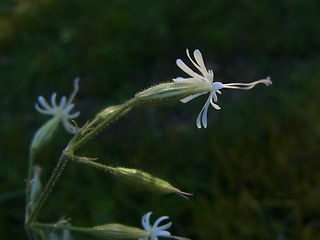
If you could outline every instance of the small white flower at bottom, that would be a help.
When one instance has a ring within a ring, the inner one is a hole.
[[[164,230],[166,230],[170,228],[172,224],[171,222],[161,226],[157,226],[163,221],[169,219],[169,217],[168,216],[164,216],[157,219],[153,225],[150,224],[150,217],[152,213],[153,212],[149,212],[142,217],[142,225],[144,229],[145,230],[150,233],[149,237],[143,238],[139,238],[139,240],[157,240],[159,236],[160,237],[162,237],[174,239],[180,240],[179,239],[183,240],[183,239],[187,240],[187,238],[185,238],[174,236],[171,235],[170,232]]]
[[[59,118],[59,122],[61,120],[63,125],[66,130],[67,131],[73,134],[76,132],[77,128],[68,121],[75,118],[77,118],[80,114],[80,112],[78,111],[74,113],[70,113],[73,108],[74,108],[74,104],[72,102],[79,88],[78,84],[79,80],[79,78],[75,78],[74,83],[74,88],[68,100],[65,96],[62,96],[62,97],[59,104],[56,103],[56,92],[51,95],[51,107],[48,103],[44,98],[43,96],[38,96],[38,101],[41,106],[41,108],[36,102],[35,106],[36,110],[41,113],[47,115],[51,115],[55,117]]]
[[[188,48],[186,52],[189,59],[194,66],[198,69],[201,74],[195,72],[186,65],[181,59],[177,59],[176,63],[178,67],[191,77],[185,78],[180,77],[172,79],[175,82],[195,84],[202,84],[207,91],[202,92],[197,94],[191,95],[185,98],[181,99],[181,102],[186,103],[193,99],[206,93],[210,93],[208,98],[204,106],[197,117],[196,124],[198,128],[201,128],[201,124],[205,129],[207,126],[207,111],[210,103],[217,111],[221,108],[215,103],[218,101],[217,94],[221,94],[220,89],[226,88],[237,89],[248,90],[252,88],[259,83],[263,83],[268,86],[272,84],[270,77],[263,79],[250,83],[232,83],[224,84],[220,82],[214,82],[214,74],[212,70],[207,70],[206,66],[205,66],[201,52],[197,48],[194,52],[194,56],[195,62],[190,56]]]

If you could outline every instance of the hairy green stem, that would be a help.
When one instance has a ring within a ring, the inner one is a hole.
[[[26,221],[26,223],[27,225],[33,222],[37,216],[40,210],[47,198],[51,192],[53,187],[56,183],[61,174],[65,167],[68,161],[68,157],[67,159],[64,154],[63,152],[54,170],[45,187],[43,191],[40,196],[39,200],[36,202],[34,210],[31,213],[29,217]]]
[[[122,113],[123,113],[127,110],[135,105],[137,101],[134,97],[133,99],[129,100],[121,106],[122,107],[118,109],[108,117],[90,131],[84,135],[81,139],[74,143],[70,146],[68,147],[68,151],[74,151],[80,147],[80,146],[86,142],[92,137],[113,121],[120,117]],[[90,122],[89,125],[91,125]]]
[[[129,109],[135,105],[137,100],[134,98],[121,105],[118,109],[90,131],[86,132],[84,136],[77,141],[71,144],[65,149],[60,158],[57,164],[40,197],[29,217],[26,220],[26,224],[30,226],[32,222],[34,222],[38,214],[44,203],[48,197],[57,181],[65,167],[68,161],[67,153],[75,151],[77,149],[100,131],[110,123],[120,117],[125,111]],[[29,173],[32,177],[32,166],[31,168],[31,174],[29,169],[28,177],[29,179]],[[91,122],[88,126],[92,126]],[[33,161],[33,154],[32,156],[32,163]],[[97,121],[95,119],[93,122]]]
[[[33,224],[32,222],[32,227],[39,228],[59,229],[64,229],[74,231],[82,232],[86,232],[88,231],[86,230],[91,228],[81,227],[76,227],[64,224],[48,223],[44,223],[34,222]]]
[[[91,166],[105,170],[109,170],[109,169],[111,170],[115,168],[106,165],[95,162],[95,161],[83,159],[79,158],[80,159],[76,159],[76,162],[78,162],[91,165]]]

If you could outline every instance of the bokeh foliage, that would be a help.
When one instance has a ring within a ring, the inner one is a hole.
[[[33,133],[47,118],[36,113],[33,106],[39,94],[48,98],[53,91],[66,95],[71,91],[73,77],[81,76],[77,107],[82,113],[77,122],[82,125],[103,107],[121,103],[143,88],[178,76],[182,73],[175,65],[175,59],[179,57],[186,59],[184,50],[199,48],[203,53],[208,67],[214,70],[216,79],[223,82],[247,82],[270,76],[275,84],[270,87],[258,86],[249,92],[225,90],[219,98],[220,111],[209,109],[209,127],[205,130],[198,130],[195,125],[195,119],[205,101],[204,96],[187,104],[178,103],[159,108],[137,108],[102,133],[81,150],[81,154],[99,158],[102,162],[141,169],[165,179],[185,191],[193,192],[195,196],[189,202],[174,195],[160,196],[134,189],[95,169],[89,169],[81,165],[70,164],[51,195],[40,216],[41,221],[52,222],[63,216],[71,217],[74,224],[85,226],[114,222],[139,226],[142,213],[152,210],[155,216],[169,215],[174,223],[172,232],[195,239],[320,239],[320,106],[320,28],[319,1],[313,0],[253,1],[249,0],[199,1],[165,0],[160,1],[90,0],[1,0],[0,5],[0,103],[1,110],[0,167],[0,239],[25,239],[23,226],[24,194],[28,149]],[[43,180],[47,179],[56,160],[70,136],[61,130],[51,145],[41,152],[37,161],[44,168]],[[86,239],[86,236],[76,235],[76,239]]]

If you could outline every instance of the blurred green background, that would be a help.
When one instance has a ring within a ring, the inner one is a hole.
[[[250,91],[224,90],[218,102],[222,109],[217,111],[210,107],[208,114],[208,128],[199,130],[195,125],[195,120],[207,97],[200,97],[187,104],[177,103],[162,107],[135,108],[80,150],[80,154],[99,158],[101,162],[113,165],[138,168],[169,181],[178,188],[196,194],[188,201],[176,195],[159,195],[135,189],[98,170],[71,163],[56,186],[39,217],[42,222],[55,222],[62,216],[69,217],[74,225],[89,226],[117,222],[140,227],[141,216],[148,211],[154,211],[153,219],[167,214],[173,222],[170,233],[195,239],[278,239],[320,239],[320,23],[320,2],[316,0],[255,1],[251,0],[188,1],[184,0],[141,1],[109,0],[0,0],[0,106],[1,110],[0,141],[0,239],[26,239],[23,227],[24,213],[24,192],[29,144],[35,132],[48,118],[35,112],[34,105],[39,94],[49,99],[52,92],[57,92],[59,97],[70,94],[74,77],[80,76],[80,90],[76,100],[76,109],[82,111],[77,121],[80,126],[106,106],[122,103],[143,88],[184,75],[175,64],[177,57],[187,61],[185,49],[200,49],[204,56],[207,67],[214,70],[217,82],[249,82],[270,76],[274,84],[270,87],[259,85]],[[40,153],[36,162],[44,168],[42,181],[47,179],[70,135],[60,128],[53,142]],[[81,234],[74,234],[75,239],[92,239]]]

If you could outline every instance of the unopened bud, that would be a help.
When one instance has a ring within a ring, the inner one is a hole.
[[[119,110],[122,106],[123,105],[117,105],[109,107],[108,107],[103,110],[96,115],[97,117],[102,118],[106,118],[112,115],[115,111]]]
[[[173,187],[170,183],[159,178],[153,176],[147,173],[140,170],[133,169],[120,167],[108,167],[107,170],[111,173],[117,178],[121,179],[125,182],[142,189],[162,194],[175,193],[176,193],[187,199],[186,195],[194,195],[192,194],[183,192],[177,188]]]
[[[165,83],[154,86],[140,92],[135,95],[135,97],[137,100],[137,105],[156,105],[169,103],[173,102],[178,101],[186,97],[196,94],[207,92],[211,90],[210,85],[205,82],[203,84],[199,84],[180,82],[168,82],[170,83]]]
[[[51,140],[57,128],[60,121],[60,117],[54,117],[49,120],[43,125],[38,130],[34,136],[31,144],[30,149],[32,151],[38,151],[46,144]]]

